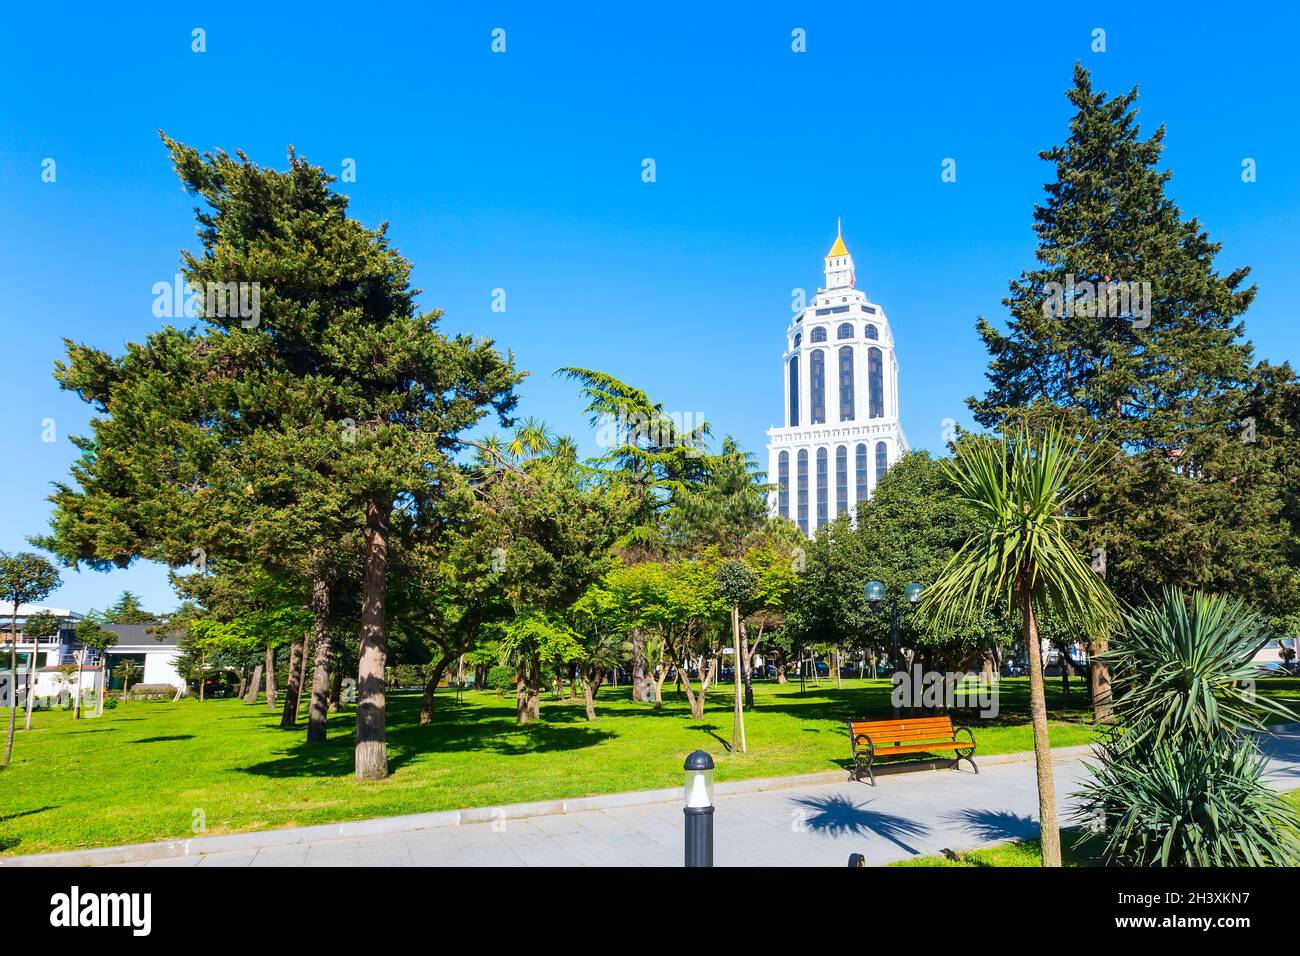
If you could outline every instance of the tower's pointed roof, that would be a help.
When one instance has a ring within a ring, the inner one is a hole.
[[[840,222],[837,218],[837,237],[832,247],[826,255],[827,258],[846,256],[849,254],[847,249],[843,241]]]

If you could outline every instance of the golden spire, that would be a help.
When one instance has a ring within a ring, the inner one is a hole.
[[[848,251],[842,239],[841,222],[837,216],[837,237],[834,244],[826,255],[826,258],[848,256]]]

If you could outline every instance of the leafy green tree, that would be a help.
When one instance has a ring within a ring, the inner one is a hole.
[[[578,638],[580,654],[576,659],[578,675],[583,687],[587,720],[596,720],[595,703],[600,688],[608,676],[621,662],[626,644],[625,634],[629,629],[618,595],[602,582],[591,587],[572,607],[569,616],[571,625]]]
[[[1029,666],[1030,708],[1037,773],[1043,866],[1060,866],[1060,835],[1053,782],[1037,614],[1045,610],[1078,625],[1087,634],[1104,633],[1119,617],[1118,601],[1079,553],[1065,530],[1075,519],[1066,513],[1067,504],[1088,491],[1103,459],[1084,458],[1082,446],[1056,431],[1035,440],[1022,436],[997,442],[980,437],[961,442],[948,470],[959,497],[975,509],[974,533],[922,597],[920,613],[939,626],[957,626],[1000,603],[1019,608]]]
[[[615,564],[610,549],[630,507],[625,487],[581,466],[568,454],[538,454],[517,466],[498,459],[480,476],[476,486],[477,501],[468,518],[466,533],[485,545],[490,544],[497,586],[508,602],[514,620],[502,628],[501,646],[521,676],[517,686],[517,721],[523,725],[539,717],[541,675],[546,665],[577,660],[581,653],[574,632],[564,620],[565,612]]]
[[[630,500],[628,518],[613,547],[627,564],[665,558],[667,550],[668,521],[671,510],[694,483],[702,481],[707,471],[705,446],[711,427],[703,422],[688,428],[686,421],[679,421],[643,391],[600,371],[566,366],[556,373],[579,383],[592,425],[598,428],[597,443],[604,451],[592,463],[621,482]],[[647,677],[644,629],[634,625],[631,633],[633,701],[646,699]]]
[[[760,584],[758,574],[740,559],[732,558],[723,561],[715,572],[719,597],[730,609],[735,687],[732,751],[747,752],[747,742],[745,733],[742,682],[744,667],[742,662],[741,619],[741,608],[750,604],[758,593]]]
[[[767,519],[766,487],[751,454],[744,452],[730,436],[723,440],[720,454],[705,457],[703,472],[696,480],[681,487],[667,515],[667,529],[679,554],[696,555],[712,545],[725,557],[739,557],[745,550],[748,542],[765,526]]]
[[[30,552],[11,554],[0,551],[0,601],[11,605],[9,670],[10,708],[4,758],[0,765],[1,770],[10,764],[15,729],[17,702],[17,649],[18,635],[17,618],[20,606],[41,601],[61,585],[61,577],[55,567],[45,558]],[[27,729],[30,729],[30,717],[34,695],[35,667],[34,651],[28,670],[27,695]]]
[[[1055,424],[1088,441],[1107,462],[1087,494],[1070,506],[1092,519],[1082,531],[1085,546],[1110,586],[1129,604],[1164,584],[1183,583],[1253,597],[1277,615],[1300,606],[1300,574],[1284,558],[1294,539],[1281,518],[1282,488],[1264,449],[1242,439],[1256,373],[1241,319],[1256,294],[1245,267],[1220,275],[1214,264],[1221,245],[1212,242],[1197,219],[1186,219],[1165,191],[1171,172],[1159,169],[1165,128],[1143,140],[1136,119],[1137,89],[1115,97],[1094,90],[1088,71],[1076,64],[1069,100],[1075,109],[1066,142],[1039,154],[1056,168],[1045,202],[1033,211],[1039,264],[1013,281],[1004,303],[1011,315],[1006,333],[981,317],[976,326],[990,354],[989,390],[968,403],[984,427]],[[1096,715],[1104,719],[1110,712],[1107,668],[1090,667]],[[1106,635],[1095,635],[1094,655],[1104,660]]]
[[[823,643],[835,646],[854,645],[871,624],[862,593],[872,557],[865,549],[862,537],[852,526],[846,514],[818,528],[813,538],[803,546],[803,554],[796,557],[801,567],[798,583],[789,598],[786,630],[796,657],[804,648]]]
[[[76,638],[85,648],[78,657],[76,684],[76,718],[81,717],[82,677],[87,651],[95,651],[100,661],[100,678],[96,692],[96,716],[102,716],[102,707],[107,658],[106,651],[118,643],[118,636],[99,622],[96,618],[89,616],[76,624]]]

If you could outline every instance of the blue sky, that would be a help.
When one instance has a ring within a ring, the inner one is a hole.
[[[1007,279],[1032,263],[1031,211],[1050,172],[1036,152],[1064,138],[1070,110],[1063,95],[1076,59],[1093,69],[1095,85],[1116,92],[1140,83],[1143,130],[1165,123],[1172,196],[1222,243],[1221,270],[1250,264],[1260,295],[1245,321],[1259,356],[1281,362],[1300,353],[1293,303],[1300,299],[1300,194],[1294,48],[1300,13],[1193,3],[1134,12],[1125,3],[1055,11],[1036,4],[990,13],[987,5],[743,4],[728,10],[664,3],[617,9],[493,3],[468,13],[438,5],[371,2],[274,9],[268,4],[136,4],[130,18],[95,4],[11,5],[0,16],[0,265],[5,394],[0,433],[9,463],[0,475],[0,548],[13,551],[47,526],[49,483],[65,475],[89,408],[56,387],[49,373],[65,336],[114,351],[154,329],[152,284],[173,277],[180,249],[195,247],[192,201],[180,189],[155,130],[204,149],[242,149],[260,163],[282,165],[288,144],[333,172],[354,159],[357,181],[341,185],[362,222],[390,221],[393,241],[413,263],[425,306],[446,309],[446,328],[492,336],[534,374],[523,384],[521,408],[593,447],[573,386],[550,376],[562,364],[601,368],[644,388],[671,410],[701,414],[764,459],[765,430],[781,417],[780,357],[793,287],[815,288],[840,215],[860,286],[889,313],[898,345],[902,420],[912,447],[939,449],[944,418],[970,423],[963,399],[982,388],[986,357],[972,328],[979,313],[1000,320]],[[108,574],[70,571],[51,603],[80,610],[104,606],[128,586],[159,610],[175,605],[162,568],[140,565]],[[1242,158],[1257,160],[1258,182],[1241,182]],[[956,159],[957,182],[940,181],[941,162]],[[206,30],[206,53],[191,52],[193,28]],[[491,52],[492,29],[505,29],[506,53]],[[791,51],[793,29],[806,30],[807,53]],[[644,158],[656,160],[657,182],[641,182]],[[491,311],[494,288],[506,289],[507,312]],[[1093,29],[1106,30],[1106,52],[1091,52]],[[54,419],[58,441],[42,442],[43,419]],[[42,182],[43,159],[56,161],[56,181]]]

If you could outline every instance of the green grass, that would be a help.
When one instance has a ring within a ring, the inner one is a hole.
[[[756,685],[757,708],[747,715],[748,755],[730,754],[731,688],[712,693],[703,721],[692,721],[684,700],[669,692],[661,712],[630,703],[627,687],[602,690],[596,722],[586,722],[581,702],[543,700],[543,720],[523,729],[514,724],[513,701],[488,691],[466,693],[462,702],[440,691],[433,725],[418,726],[418,693],[389,694],[389,780],[359,783],[352,776],[353,714],[331,716],[328,744],[308,747],[302,721],[293,731],[278,728],[278,714],[230,700],[123,704],[99,719],[72,720],[69,712],[37,712],[31,732],[17,731],[13,765],[0,773],[0,853],[20,854],[188,837],[197,811],[201,811],[208,835],[680,785],[682,758],[696,748],[714,754],[718,781],[843,769],[849,765],[845,718],[890,714],[887,681],[846,681],[842,690],[825,680],[800,695],[798,683]],[[978,756],[1031,749],[1025,681],[1002,681],[1001,716],[991,721],[965,716],[978,737]],[[1055,747],[1092,741],[1085,688],[1077,681],[1067,702],[1054,680],[1048,690]]]
[[[955,859],[943,856],[922,856],[896,862],[889,865],[908,867],[1041,867],[1041,848],[1038,839],[1006,842],[955,853]],[[1080,831],[1067,829],[1062,832],[1062,865],[1068,867],[1100,866],[1100,841],[1082,841]]]

